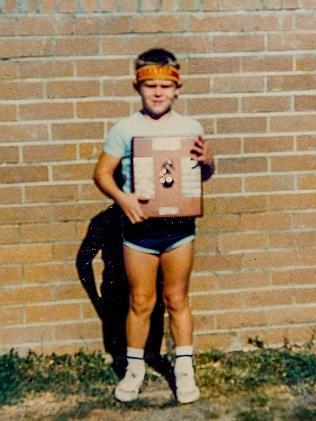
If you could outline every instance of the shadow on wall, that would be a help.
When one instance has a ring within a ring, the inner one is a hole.
[[[119,378],[124,376],[127,363],[126,356],[126,340],[125,327],[129,301],[129,288],[123,261],[123,250],[120,226],[121,209],[116,205],[112,205],[92,218],[85,237],[78,252],[76,264],[80,280],[90,299],[102,323],[104,349],[111,355],[113,361],[112,366]],[[171,387],[174,383],[173,372],[171,365],[167,359],[160,356],[164,326],[164,306],[162,298],[162,284],[161,279],[159,275],[157,285],[157,301],[151,319],[151,327],[145,350],[145,361],[153,368],[165,376]],[[92,262],[100,250],[104,266],[101,288],[100,287],[101,297],[99,294],[96,285]]]

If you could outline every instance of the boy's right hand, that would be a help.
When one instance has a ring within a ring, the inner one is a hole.
[[[142,209],[139,201],[149,201],[146,198],[141,196],[136,193],[124,193],[118,202],[119,206],[121,207],[123,211],[130,221],[130,222],[134,224],[142,221],[148,218]]]

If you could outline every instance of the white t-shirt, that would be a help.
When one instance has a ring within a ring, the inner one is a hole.
[[[108,133],[103,149],[108,154],[121,158],[123,181],[124,179],[123,190],[127,192],[131,192],[131,145],[133,137],[176,136],[197,136],[203,133],[203,128],[198,121],[190,117],[181,115],[174,111],[171,111],[171,115],[167,118],[161,120],[156,120],[146,117],[139,111],[130,116],[122,119],[113,126]]]

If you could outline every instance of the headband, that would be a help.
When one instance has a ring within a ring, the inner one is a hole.
[[[146,65],[136,70],[136,82],[152,79],[161,79],[174,81],[179,83],[180,75],[179,70],[172,66],[150,65]]]

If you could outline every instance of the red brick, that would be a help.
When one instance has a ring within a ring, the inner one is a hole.
[[[268,200],[267,206],[271,210],[283,209],[281,210],[292,209],[306,209],[310,208],[311,209],[316,207],[316,195],[313,193],[297,193],[299,194],[294,194],[270,195],[267,200]]]
[[[54,12],[56,11],[55,2],[54,0],[42,0],[39,5],[40,9],[41,12],[45,12],[49,13],[50,12]]]
[[[277,76],[267,76],[267,87],[268,91],[280,91],[303,90],[308,90],[316,88],[316,75],[306,73],[306,74],[287,75]]]
[[[0,190],[0,203],[3,204],[11,204],[21,203],[22,201],[22,188],[20,187],[9,187],[5,188],[3,186]]]
[[[52,176],[53,180],[92,180],[95,167],[95,164],[71,164],[67,165],[62,165],[54,166]]]
[[[11,266],[6,266],[2,265],[0,269],[0,285],[12,285],[21,282],[22,276],[22,266],[15,266],[9,265]]]
[[[26,186],[25,194],[26,198],[26,202],[61,202],[77,200],[78,198],[78,187],[75,185],[49,185],[45,186]]]
[[[0,147],[0,163],[3,164],[8,164],[17,163],[19,160],[19,151],[18,147],[4,146],[6,147]]]
[[[244,213],[241,218],[241,229],[246,230],[264,230],[282,229],[286,229],[291,227],[291,216],[289,213],[277,212],[268,212],[264,213],[257,213],[253,214],[249,213],[248,214]]]
[[[239,215],[232,215],[226,214],[228,215],[222,214],[224,215],[215,215],[205,216],[198,221],[199,232],[217,232],[234,231],[238,229],[239,225]]]
[[[49,135],[48,134],[48,130],[47,125],[34,124],[4,125],[0,124],[0,142],[18,142],[35,141],[48,140]]]
[[[296,264],[295,252],[285,251],[270,251],[272,252],[267,252],[249,253],[243,257],[242,262],[242,269],[259,268],[263,269],[268,268],[276,268],[284,266],[292,266]]]
[[[238,154],[242,152],[241,147],[241,140],[240,136],[235,138],[213,138],[209,141],[209,145],[212,151],[215,156],[219,154],[221,155],[230,154]]]
[[[228,309],[240,308],[241,304],[240,303],[240,294],[233,293],[210,293],[212,294],[197,295],[191,297],[191,306],[193,310],[197,309],[200,311],[207,311],[223,309]]]
[[[67,140],[90,139],[103,139],[103,123],[61,123],[59,124],[52,124],[52,135],[53,139],[60,140]]]
[[[272,283],[275,285],[291,285],[295,286],[307,284],[316,284],[316,272],[313,268],[309,269],[310,268],[306,268],[299,269],[293,268],[290,270],[285,270],[285,269],[278,271],[272,271]]]
[[[311,71],[316,70],[316,57],[309,55],[302,55],[295,58],[296,68],[299,71]]]
[[[156,16],[154,15],[145,15],[140,16],[135,16],[132,21],[132,32],[139,33],[148,33],[167,32],[183,32],[185,29],[185,21],[183,16],[161,15]]]
[[[94,142],[92,143],[81,143],[79,146],[79,150],[80,158],[86,160],[96,160],[99,156],[103,149],[103,144],[99,142],[94,144]]]
[[[57,60],[59,61],[48,60],[42,59],[42,60],[19,62],[19,73],[22,78],[40,78],[63,77],[70,77],[74,75],[73,64],[72,62]]]
[[[7,81],[3,82],[0,82],[0,100],[12,100],[32,98],[34,99],[43,98],[43,84],[39,82],[16,82]]]
[[[210,237],[209,235],[198,235],[195,241],[195,251],[196,255],[207,252],[208,253],[215,253],[216,251],[216,241],[214,237]]]
[[[295,132],[300,131],[312,131],[316,130],[316,120],[314,115],[308,115],[289,115],[285,116],[271,117],[271,131],[280,132],[291,132],[291,131]]]
[[[15,105],[1,104],[0,105],[0,121],[13,121],[17,119],[16,107]]]
[[[246,158],[225,158],[219,159],[217,167],[217,174],[237,174],[244,173],[261,172],[265,172],[268,170],[268,166],[267,159],[263,157],[250,157]]]
[[[244,139],[244,151],[247,153],[262,153],[277,152],[294,151],[294,138],[289,136],[275,136],[271,137],[267,136],[265,137],[250,137]]]
[[[80,242],[72,242],[68,241],[64,243],[55,243],[53,247],[53,253],[54,259],[59,260],[63,262],[69,261],[73,261],[75,259],[80,246]]]
[[[298,150],[306,150],[315,151],[316,149],[316,136],[308,135],[304,135],[302,136],[297,136],[297,144]]]
[[[216,314],[216,325],[218,329],[222,329],[243,328],[253,326],[265,326],[267,321],[266,313],[263,311],[244,311],[240,312],[232,312],[224,314]]]
[[[0,322],[2,326],[13,324],[22,324],[23,322],[23,309],[21,308],[0,308]]]
[[[242,69],[247,72],[270,72],[285,71],[289,71],[293,70],[293,58],[290,56],[280,56],[282,57],[274,56],[264,56],[260,55],[260,56],[251,57],[245,56],[247,57],[242,57]]]
[[[304,95],[300,96],[295,96],[294,101],[295,99],[295,110],[300,111],[316,110],[316,95]]]
[[[298,186],[298,188],[301,190],[308,189],[306,190],[314,189],[315,191],[316,187],[316,175],[312,174],[312,175],[300,176],[299,175],[297,180]]]
[[[72,34],[73,30],[72,17],[62,16],[54,17],[50,16],[48,17],[37,15],[36,17],[32,16],[21,16],[18,22],[19,22],[17,30],[15,35],[28,35],[26,36],[35,35],[68,35]]]
[[[275,191],[294,190],[294,176],[278,175],[280,176],[267,176],[247,177],[245,181],[245,190],[252,192],[260,192]]]
[[[51,215],[51,220],[55,222],[63,222],[76,221],[79,219],[78,210],[78,206],[75,201],[75,203],[67,204],[67,201],[65,205],[60,203],[56,204],[50,209]]]
[[[215,272],[215,271],[238,270],[240,270],[241,264],[241,257],[238,255],[216,255],[218,256],[204,255],[206,256],[197,255],[196,257],[195,255],[193,270],[198,272],[209,271]]]
[[[52,330],[47,328],[47,326],[29,326],[25,325],[21,327],[13,327],[4,329],[1,334],[1,342],[7,344],[12,348],[12,347],[16,348],[18,346],[27,344],[27,349],[33,348],[35,344],[40,345],[42,350],[46,342],[53,342],[53,334]]]
[[[198,78],[182,78],[182,80],[183,86],[181,90],[181,94],[194,94],[209,93],[210,91],[210,79],[208,78],[200,77]]]
[[[117,37],[108,36],[100,41],[100,53],[105,55],[110,54],[110,55],[139,54],[139,52],[151,48],[155,45],[155,36],[145,34],[140,38],[136,37],[130,38],[117,36]]]
[[[200,74],[227,73],[235,73],[239,72],[240,68],[240,58],[230,57],[210,57],[205,58],[190,58],[188,62],[188,74]]]
[[[65,145],[39,145],[25,146],[23,149],[23,162],[29,162],[27,163],[38,162],[62,161],[75,160],[76,158],[76,145],[71,144],[71,145],[63,144]]]
[[[79,118],[106,118],[121,117],[129,115],[130,107],[128,101],[97,101],[91,102],[93,101],[88,102],[84,101],[86,102],[81,102],[77,103],[77,114]]]
[[[77,76],[97,76],[101,77],[108,76],[116,76],[129,75],[130,71],[129,60],[125,59],[92,59],[88,60],[87,58],[80,60],[76,61]]]
[[[213,91],[216,93],[239,93],[246,92],[244,93],[257,92],[264,92],[264,78],[261,76],[230,76],[232,77],[223,76],[214,78],[213,85]]]
[[[62,324],[55,326],[55,336],[57,341],[61,341],[78,340],[82,343],[82,339],[86,340],[97,337],[102,337],[101,327],[99,321],[92,321],[90,322],[82,322]]]
[[[201,99],[197,98],[195,99],[191,99],[188,105],[188,112],[190,115],[199,114],[210,114],[208,113],[216,114],[236,112],[238,109],[238,100],[234,98],[216,98],[205,98]]]
[[[18,205],[20,206],[13,206],[5,208],[0,209],[0,223],[10,224],[11,223],[18,224],[16,223],[21,223],[34,222],[34,220],[41,222],[46,222],[50,220],[51,214],[51,210],[46,206],[48,205],[42,206],[37,205],[36,207],[32,206],[24,206]]]
[[[282,309],[282,311],[279,309],[270,309],[268,316],[268,325],[284,325],[304,323],[312,322],[313,324],[315,321],[315,315],[316,307],[298,307],[293,305]]]
[[[50,56],[53,54],[53,42],[51,38],[45,38],[41,39],[28,37],[23,39],[21,38],[13,39],[15,38],[7,39],[3,39],[2,43],[1,50],[2,57],[7,58],[39,57]]]
[[[193,314],[193,318],[194,330],[197,334],[200,331],[205,331],[209,329],[214,329],[215,327],[215,317],[211,315],[207,315]]]
[[[288,32],[285,34],[268,34],[268,50],[274,51],[301,50],[311,50],[315,49],[316,45],[316,35],[313,33],[304,33],[292,32]]]
[[[231,233],[225,234],[218,235],[217,239],[218,249],[220,253],[228,252],[234,250],[257,249],[266,249],[268,246],[268,240],[267,236],[262,233]]]
[[[130,16],[118,16],[90,16],[89,17],[83,16],[78,16],[75,23],[75,33],[82,35],[110,34],[123,33],[130,33],[131,31]]]
[[[212,349],[221,349],[225,350],[236,349],[240,349],[240,341],[235,332],[225,333],[221,333],[219,332],[215,333],[211,332],[206,334],[200,334],[194,335],[194,339],[195,349],[199,350]]]
[[[308,155],[298,155],[296,156],[291,155],[287,156],[271,157],[271,167],[272,171],[299,171],[316,170],[316,156]]]
[[[19,228],[16,224],[16,226],[12,225],[3,225],[1,226],[0,227],[0,243],[5,244],[10,244],[19,242],[20,238]]]
[[[311,266],[313,265],[314,267],[316,264],[316,251],[315,247],[311,247],[307,248],[303,248],[298,250],[297,255],[298,262],[302,265]]]
[[[52,99],[57,98],[75,98],[96,96],[100,96],[100,84],[97,80],[81,81],[65,81],[47,82],[47,96]]]
[[[266,132],[267,128],[267,123],[265,117],[247,117],[241,118],[236,117],[234,118],[218,118],[217,123],[217,129],[218,133],[255,133]]]
[[[242,101],[242,112],[282,112],[291,110],[291,98],[283,96],[282,97],[268,96],[254,96],[250,97],[243,97],[241,101]]]
[[[294,227],[297,228],[302,228],[315,227],[316,225],[316,212],[310,211],[308,209],[305,211],[299,212],[295,212],[294,218],[295,217],[294,223]]]
[[[296,248],[297,242],[297,236],[295,233],[291,232],[271,232],[269,235],[269,240],[271,249],[272,248],[286,248],[288,249],[292,248]]]
[[[79,200],[99,200],[104,201],[106,198],[103,193],[101,193],[99,189],[93,184],[89,183],[90,184],[81,184],[79,194]]]
[[[240,34],[232,36],[233,35],[220,35],[214,36],[214,48],[213,46],[215,52],[241,52],[260,51],[264,51],[264,39],[263,35],[256,35]]]
[[[232,177],[230,178],[226,177],[222,178],[216,178],[214,175],[211,180],[203,185],[203,189],[204,193],[208,194],[229,193],[240,193],[242,190],[242,183],[241,178]]]
[[[266,32],[273,31],[281,31],[292,30],[292,18],[291,14],[279,13],[278,14],[272,13],[258,13],[250,14],[252,13],[242,14],[242,30],[247,31],[262,31]],[[275,7],[279,8],[278,5]]]
[[[245,307],[269,307],[281,305],[292,304],[294,301],[294,289],[279,289],[267,290],[263,291],[257,289],[256,291],[248,292],[245,291],[243,295],[243,303]]]
[[[0,63],[0,80],[4,80],[15,79],[17,76],[18,72],[18,68],[17,63],[13,62],[5,62],[5,61]]]
[[[10,264],[48,261],[52,259],[52,248],[51,244],[41,244],[20,244],[4,246],[2,248],[2,254],[0,260],[1,264]]]
[[[190,280],[190,292],[200,292],[211,291],[217,289],[217,284],[216,277],[213,275],[205,274],[207,275],[197,275],[193,273],[192,274]]]
[[[40,241],[47,241],[70,240],[75,239],[75,225],[72,223],[51,223],[49,224],[45,223],[23,224],[20,229],[21,231],[21,239],[25,241],[31,241],[29,242]]]
[[[80,306],[77,304],[66,303],[68,304],[51,304],[37,305],[33,305],[25,310],[26,323],[43,323],[64,322],[74,320],[78,320],[80,317]]]
[[[194,32],[238,32],[242,30],[242,19],[241,15],[202,15],[194,15],[190,17],[191,30]]]
[[[68,284],[58,285],[55,286],[55,292],[56,300],[83,300],[87,299],[87,295],[83,287],[78,281],[78,276],[77,272],[75,272],[73,264],[68,264],[68,273],[68,277],[66,280]],[[69,279],[74,279],[72,280],[76,282],[69,282]],[[63,265],[66,269],[67,265]],[[65,275],[64,276],[65,279]]]
[[[166,48],[172,51],[176,54],[191,52],[192,53],[208,53],[211,49],[211,41],[208,35],[191,35],[189,36],[185,35],[173,36],[168,35],[158,34],[157,39],[158,44],[163,48]]]
[[[34,104],[27,104],[19,106],[20,118],[27,120],[45,120],[62,119],[73,118],[74,114],[74,108],[73,104],[67,103],[38,103]]]
[[[229,274],[225,274],[223,273],[219,275],[219,287],[222,289],[245,289],[263,287],[268,286],[270,283],[269,274],[261,271],[256,272],[252,271],[250,272],[237,273]]]
[[[10,167],[2,167],[0,170],[0,176],[2,183],[6,184],[17,183],[22,183],[44,181],[48,181],[48,171],[47,167],[43,166],[28,166],[30,167],[22,166],[14,166]]]

